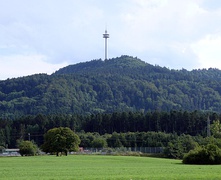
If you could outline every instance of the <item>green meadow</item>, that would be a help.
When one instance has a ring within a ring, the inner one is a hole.
[[[122,180],[135,180],[144,179],[148,180],[157,179],[206,179],[221,179],[221,165],[185,165],[179,160],[164,159],[158,158],[123,156],[112,156],[90,155],[70,155],[61,157],[51,156],[18,157],[0,157],[0,179],[13,180],[23,180],[29,179],[36,180],[67,180],[65,179],[76,180],[80,179],[85,180],[101,180],[99,179],[108,180],[113,180],[117,179]]]

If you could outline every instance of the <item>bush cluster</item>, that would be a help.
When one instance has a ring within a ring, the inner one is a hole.
[[[23,140],[19,142],[19,146],[18,146],[20,150],[19,149],[19,153],[22,155],[20,156],[32,156],[36,155],[37,151],[37,149],[38,149],[36,144],[31,141],[23,141]]]
[[[221,149],[219,149],[217,145],[211,144],[209,144],[205,146],[200,146],[196,148],[195,149],[190,151],[189,153],[184,156],[183,161],[184,164],[202,164],[206,165],[206,164],[210,165],[215,164],[221,164]]]

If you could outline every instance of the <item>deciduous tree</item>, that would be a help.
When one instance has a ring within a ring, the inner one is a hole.
[[[64,152],[67,155],[69,151],[78,151],[79,147],[80,141],[79,137],[69,128],[65,127],[58,127],[60,128],[55,128],[48,130],[46,134],[44,136],[44,143],[42,146],[42,150],[46,152],[47,153],[56,153],[57,157],[60,153]]]

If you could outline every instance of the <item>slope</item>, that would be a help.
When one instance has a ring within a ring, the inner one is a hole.
[[[68,66],[57,71],[53,75],[39,74],[18,78],[0,81],[0,116],[11,118],[29,114],[86,114],[102,112],[127,111],[135,111],[140,110],[144,111],[153,110],[161,110],[165,111],[176,110],[186,110],[221,111],[221,71],[217,69],[199,70],[188,71],[184,69],[180,70],[171,70],[167,68],[158,66],[154,66],[144,62],[139,59],[128,56],[122,56],[120,57],[111,59],[106,61],[98,60]]]

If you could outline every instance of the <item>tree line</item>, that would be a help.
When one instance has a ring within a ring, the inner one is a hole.
[[[183,135],[178,135],[174,133],[152,132],[138,132],[116,133],[100,135],[99,133],[92,133],[90,132],[86,133],[82,131],[75,134],[70,128],[64,127],[49,129],[44,135],[44,143],[39,147],[43,152],[53,154],[60,155],[64,152],[66,156],[70,152],[75,151],[79,151],[79,145],[83,151],[83,149],[88,150],[94,149],[111,154],[111,152],[116,152],[116,150],[119,154],[130,155],[139,155],[136,153],[129,153],[132,149],[136,151],[136,149],[142,151],[142,148],[147,154],[146,148],[151,149],[160,149],[160,156],[162,157],[184,159],[184,163],[209,164],[217,164],[221,163],[220,159],[221,155],[221,139],[215,137],[214,130],[212,136],[208,137],[197,136],[193,136],[182,134]],[[35,155],[40,152],[37,147],[34,141],[20,140],[18,142],[18,146],[20,150],[21,155]]]
[[[57,127],[68,127],[75,132],[79,132],[83,131],[86,133],[91,132],[100,134],[100,135],[117,133],[138,132],[159,132],[170,133],[179,135],[184,134],[188,134],[192,136],[200,135],[205,137],[207,134],[207,121],[209,116],[211,124],[215,122],[221,118],[221,114],[209,112],[195,111],[190,112],[186,111],[176,111],[164,112],[159,111],[147,112],[147,113],[138,111],[140,112],[126,112],[102,113],[87,115],[41,115],[43,114],[28,116],[23,116],[17,119],[8,119],[0,118],[0,145],[10,147],[16,147],[16,139],[33,140],[40,146],[43,142],[43,135],[50,129]]]

